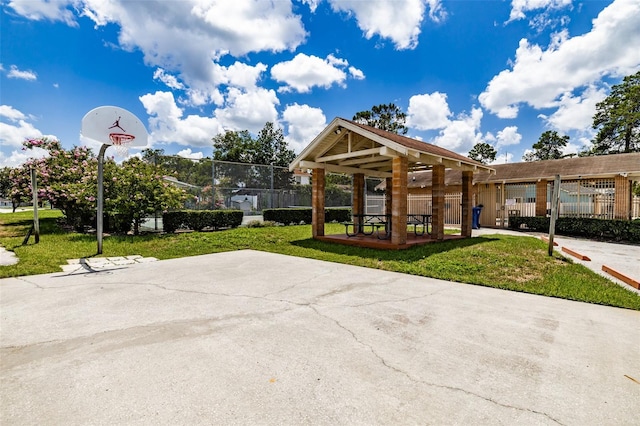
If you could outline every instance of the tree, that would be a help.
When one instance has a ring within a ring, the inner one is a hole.
[[[267,122],[258,134],[255,144],[255,150],[253,162],[256,164],[262,164],[276,166],[268,170],[261,168],[260,173],[260,180],[270,182],[270,174],[273,173],[273,178],[274,188],[287,188],[291,186],[293,175],[288,169],[289,164],[294,160],[296,156],[294,151],[288,147],[288,145],[284,139],[283,131],[279,128],[274,128],[273,123]]]
[[[399,107],[392,103],[373,106],[370,111],[361,111],[356,113],[352,119],[353,121],[383,130],[404,135],[409,131],[405,124],[406,122],[406,113],[402,112]]]
[[[239,132],[233,131],[228,131],[223,134],[219,134],[212,138],[214,150],[214,160],[234,162],[249,163],[253,162],[253,155],[255,151],[255,142],[248,131],[244,130]]]
[[[267,121],[254,140],[247,130],[239,132],[229,131],[213,138],[215,160],[280,167],[274,170],[274,187],[279,188],[289,187],[293,174],[286,169],[295,157],[295,152],[288,147],[281,129],[274,127],[273,123]],[[271,179],[271,167],[243,166],[228,164],[216,164],[216,181],[227,179],[237,186],[241,187],[266,189],[270,187]]]
[[[61,210],[67,223],[79,231],[83,230],[84,225],[90,224],[95,215],[97,190],[97,160],[90,149],[86,147],[75,147],[70,150],[63,149],[59,141],[45,138],[26,140],[23,144],[25,150],[37,147],[48,151],[48,158],[31,159],[24,164],[11,175],[13,189],[11,199],[20,200],[31,197],[31,184],[29,176],[31,167],[35,169],[38,181],[38,199],[48,199],[52,206]]]
[[[474,147],[469,152],[468,157],[479,162],[483,164],[488,164],[496,160],[497,151],[491,145],[487,143],[482,142],[474,145]]]
[[[26,164],[19,167],[11,169],[9,173],[10,190],[7,197],[11,199],[13,211],[14,213],[16,209],[21,203],[32,199],[30,172],[29,164]]]
[[[115,167],[110,170],[111,177],[105,187],[105,193],[109,193],[105,198],[105,211],[115,216],[129,228],[133,224],[134,234],[138,236],[140,224],[144,218],[157,212],[181,207],[186,199],[186,193],[165,180],[163,170],[159,167],[145,162],[136,157],[123,162],[122,167]]]
[[[569,136],[565,135],[561,135],[556,131],[545,131],[540,137],[538,141],[533,146],[533,152],[527,152],[522,158],[523,160],[528,162],[533,161],[538,161],[554,159],[559,159],[563,157],[562,149],[569,143]]]
[[[295,152],[289,148],[284,138],[282,129],[274,127],[273,123],[267,122],[258,134],[255,144],[255,150],[253,162],[257,164],[271,165],[283,167],[288,167],[295,157]]]
[[[14,212],[20,202],[22,198],[26,198],[30,195],[28,193],[20,191],[20,197],[13,196],[12,191],[14,189],[14,185],[15,179],[12,179],[12,175],[24,174],[22,172],[18,173],[19,170],[8,167],[4,167],[0,169],[0,198],[11,199],[12,203],[13,211]],[[25,186],[29,189],[30,194],[30,189],[28,186],[29,182],[25,182]]]
[[[593,118],[593,129],[598,130],[591,151],[592,155],[602,155],[618,153],[640,152],[640,70],[635,74],[626,76],[621,84],[613,86],[610,95],[596,105],[596,113]]]
[[[11,170],[11,167],[4,167],[0,169],[0,198],[10,198],[11,183],[9,178]]]

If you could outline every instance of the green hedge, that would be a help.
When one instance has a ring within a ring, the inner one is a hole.
[[[303,223],[310,224],[312,219],[312,208],[282,208],[280,209],[265,209],[263,212],[263,217],[265,221],[272,221],[286,225]],[[351,208],[327,208],[325,211],[325,222],[343,222],[351,220]]]
[[[561,217],[556,220],[556,226],[555,233],[563,235],[572,236],[613,241],[625,241],[635,243],[640,243],[640,220],[627,221],[625,220],[609,220],[586,218]],[[509,217],[509,227],[512,229],[519,229],[524,228],[534,231],[548,233],[551,220],[547,217],[541,217]]]
[[[165,232],[170,233],[174,232],[178,229],[189,229],[197,231],[201,231],[205,228],[211,228],[215,230],[222,228],[233,228],[237,227],[242,223],[243,211],[239,210],[184,210],[180,211],[167,212],[163,214],[163,228]]]

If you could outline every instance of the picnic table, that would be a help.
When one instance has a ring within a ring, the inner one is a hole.
[[[345,232],[348,237],[353,237],[359,234],[367,236],[376,233],[379,239],[387,239],[391,237],[392,226],[391,225],[391,215],[387,214],[353,214],[353,222],[344,222],[345,228]],[[429,226],[432,221],[432,215],[428,214],[407,214],[407,225],[413,226],[413,233],[417,236],[423,236],[425,233],[430,234]]]

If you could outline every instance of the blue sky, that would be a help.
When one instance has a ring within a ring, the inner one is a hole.
[[[290,146],[298,153],[336,116],[347,118],[381,103],[394,103],[408,114],[409,135],[466,155],[476,142],[488,142],[498,150],[500,162],[517,162],[545,130],[556,130],[571,137],[567,152],[576,152],[594,136],[591,127],[595,107],[624,76],[640,70],[640,0],[589,1],[559,0],[466,1],[416,0],[238,0],[200,1],[4,0],[1,13],[0,78],[0,166],[17,166],[36,153],[20,150],[24,138],[47,136],[58,138],[66,148],[82,144],[79,137],[81,119],[89,110],[102,105],[115,105],[131,111],[147,125],[151,147],[192,158],[212,155],[211,137],[228,130],[248,130],[256,134],[268,120],[281,127]]]

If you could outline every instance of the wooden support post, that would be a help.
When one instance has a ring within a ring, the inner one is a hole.
[[[536,193],[535,216],[541,216],[545,217],[547,214],[547,179],[542,179],[536,183]]]
[[[614,182],[615,188],[614,203],[615,201],[614,210],[614,219],[629,220],[631,217],[631,184],[630,179],[624,176],[619,175],[616,176]]]
[[[431,237],[439,241],[444,240],[445,192],[445,165],[434,165],[432,169],[432,225],[433,229]]]
[[[472,237],[472,197],[473,175],[473,171],[462,171],[462,207],[461,230],[461,235],[464,237]]]
[[[313,169],[312,180],[312,234],[313,238],[324,236],[325,210],[325,169],[317,168]]]
[[[407,238],[407,196],[408,190],[407,186],[408,166],[408,161],[406,157],[394,157],[392,164],[393,173],[392,182],[392,229],[391,240],[392,244],[399,245],[406,244]]]
[[[364,192],[365,190],[365,179],[364,174],[361,173],[353,174],[352,213],[355,215],[361,215],[365,214]],[[357,233],[362,231],[360,223],[354,223],[354,231]]]

